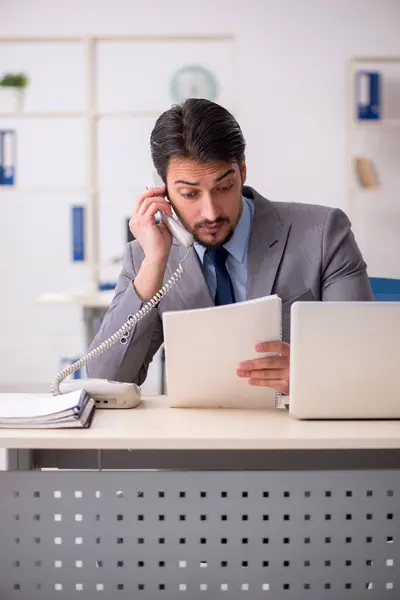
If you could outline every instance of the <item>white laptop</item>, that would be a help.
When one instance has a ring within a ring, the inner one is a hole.
[[[400,418],[400,302],[300,302],[293,305],[291,315],[291,369],[289,413],[300,419],[387,419]]]

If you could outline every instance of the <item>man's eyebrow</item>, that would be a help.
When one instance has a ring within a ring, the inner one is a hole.
[[[193,186],[197,186],[201,185],[197,182],[190,182],[186,180],[178,180],[174,181],[174,184],[181,184]]]
[[[181,179],[174,181],[174,184],[181,184],[193,186],[200,186],[199,182],[191,182],[186,180],[182,180]],[[229,175],[235,172],[234,169],[230,168],[226,172],[219,176],[215,179],[215,183],[220,181]]]
[[[219,182],[220,181],[229,175],[235,173],[234,169],[230,168],[224,173],[215,179],[215,182]]]

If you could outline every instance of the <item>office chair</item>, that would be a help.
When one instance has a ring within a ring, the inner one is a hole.
[[[400,279],[388,278],[370,277],[369,279],[375,301],[388,302],[400,302]]]

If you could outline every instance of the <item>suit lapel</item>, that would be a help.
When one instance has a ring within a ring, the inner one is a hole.
[[[245,188],[245,195],[252,197],[254,204],[254,214],[252,230],[249,242],[248,255],[247,299],[253,299],[265,296],[271,295],[279,266],[281,262],[290,229],[290,224],[282,222],[273,204],[261,196],[251,188]]]
[[[204,276],[202,266],[195,249],[192,247],[187,257],[182,265],[183,270],[183,274],[178,282],[174,287],[180,295],[183,302],[187,309],[204,308],[214,306],[214,303],[210,293],[209,288]],[[175,271],[187,253],[187,249],[173,242],[169,261],[167,265],[166,275],[166,279],[169,279]]]
[[[290,229],[290,224],[282,222],[273,204],[247,185],[244,189],[244,195],[251,198],[254,203],[254,216],[248,250],[248,262],[247,299],[253,299],[270,295],[272,292],[278,269],[282,259]],[[188,309],[203,308],[215,306],[205,279],[200,260],[193,246],[183,265],[183,274],[166,298],[167,305],[175,292],[180,295],[183,305]],[[187,250],[174,241],[167,266],[164,284],[173,274],[185,256]]]

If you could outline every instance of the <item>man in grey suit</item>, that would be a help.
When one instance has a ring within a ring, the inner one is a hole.
[[[339,209],[304,204],[271,202],[246,185],[245,143],[240,127],[232,115],[222,107],[206,100],[190,99],[179,106],[174,106],[159,117],[151,135],[152,160],[166,187],[149,189],[138,200],[129,226],[136,240],[127,246],[113,301],[92,344],[92,349],[117,331],[125,321],[151,299],[173,274],[188,250],[177,244],[164,224],[154,220],[158,210],[172,216],[171,204],[180,221],[194,237],[195,243],[183,264],[183,275],[155,308],[139,321],[133,330],[109,350],[96,358],[88,367],[89,376],[141,384],[145,380],[149,364],[163,341],[162,319],[164,311],[201,308],[276,294],[283,300],[283,342],[257,345],[256,351],[277,353],[277,356],[244,362],[237,366],[237,376],[248,378],[249,384],[276,388],[285,394],[289,392],[290,347],[290,308],[295,301],[364,301],[372,298],[366,267],[345,214]],[[218,331],[209,331],[211,344]],[[188,330],[188,352],[192,341]]]

